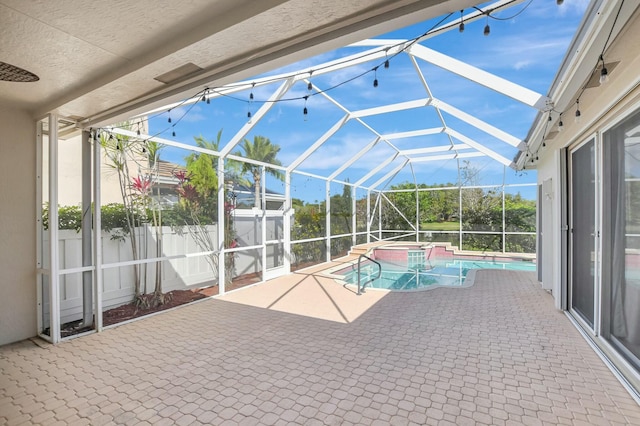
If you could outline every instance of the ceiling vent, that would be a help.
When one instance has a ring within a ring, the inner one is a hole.
[[[39,80],[38,76],[28,71],[16,66],[0,61],[0,81],[19,82],[35,82]]]
[[[161,82],[165,84],[169,84],[203,71],[203,69],[192,63],[188,63],[173,70],[158,76],[154,77],[154,79]]]

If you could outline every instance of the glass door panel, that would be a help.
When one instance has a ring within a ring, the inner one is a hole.
[[[594,296],[596,256],[595,249],[595,205],[596,201],[595,182],[595,142],[591,140],[571,152],[570,175],[570,181],[571,201],[570,205],[571,243],[571,270],[570,293],[571,309],[576,313],[593,328],[594,322]]]
[[[640,111],[636,113],[621,123],[604,133],[603,148],[605,172],[603,178],[604,191],[603,238],[604,249],[603,270],[603,292],[605,299],[603,303],[603,334],[618,351],[640,371],[640,143]]]

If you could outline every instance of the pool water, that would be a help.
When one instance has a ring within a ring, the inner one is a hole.
[[[448,258],[446,259],[431,259],[427,262],[407,265],[397,264],[381,261],[382,271],[381,277],[368,284],[367,287],[394,290],[415,290],[432,288],[441,286],[452,287],[463,287],[468,271],[478,269],[495,269],[525,271],[536,271],[535,262],[517,260],[509,261],[495,261],[454,259]],[[377,266],[371,263],[361,265],[361,281],[365,282],[377,275]],[[344,274],[343,280],[351,284],[357,284],[357,265]]]

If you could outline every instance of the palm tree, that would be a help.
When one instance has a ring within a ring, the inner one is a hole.
[[[245,153],[238,152],[235,154],[244,156],[245,158],[280,166],[281,162],[276,158],[280,150],[280,146],[276,144],[272,144],[270,140],[263,136],[255,136],[253,142],[245,138],[240,146]],[[261,167],[257,165],[245,162],[242,166],[242,173],[251,173],[254,181],[254,205],[257,209],[261,207]],[[271,168],[266,168],[267,172],[280,180],[284,180],[284,175],[278,170]]]

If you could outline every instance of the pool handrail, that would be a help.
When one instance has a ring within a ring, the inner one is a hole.
[[[375,260],[368,256],[364,254],[360,254],[358,258],[357,267],[357,295],[360,295],[365,292],[366,285],[372,282],[381,277],[381,264]],[[376,278],[370,279],[361,285],[361,261],[363,257],[369,260],[378,266],[378,273]]]

